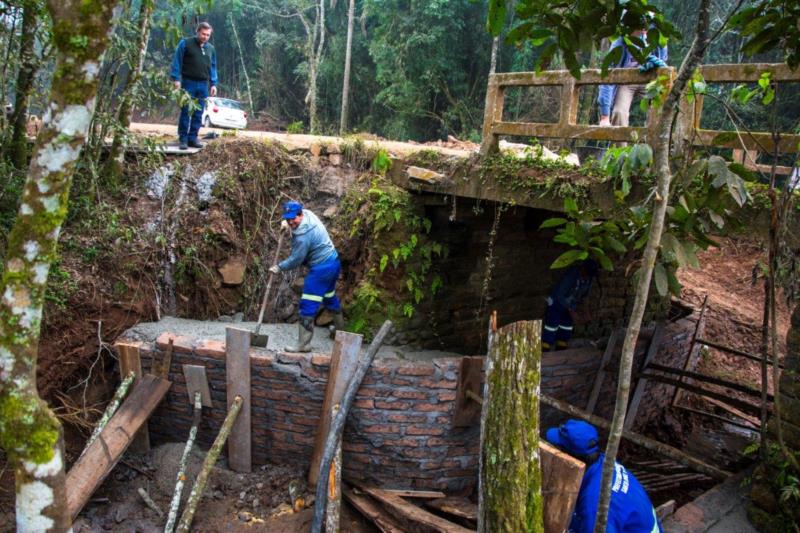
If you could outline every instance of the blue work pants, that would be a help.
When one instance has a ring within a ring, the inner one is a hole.
[[[209,95],[209,84],[208,80],[196,80],[183,78],[181,82],[181,87],[185,91],[193,98],[198,100],[200,107],[193,112],[190,117],[188,106],[184,106],[181,110],[178,126],[178,137],[181,142],[193,142],[197,141],[206,101]]]
[[[334,255],[334,257],[320,264],[311,266],[309,272],[304,281],[303,293],[300,300],[299,313],[301,317],[315,317],[321,305],[332,312],[337,313],[341,311],[341,304],[335,293],[335,288],[340,272],[341,266],[338,256]]]
[[[548,304],[545,315],[542,337],[542,346],[543,350],[550,350],[555,347],[560,348],[566,348],[573,331],[573,321],[569,311],[554,301],[552,304]]]

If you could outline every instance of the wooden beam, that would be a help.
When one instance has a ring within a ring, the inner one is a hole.
[[[461,497],[445,497],[443,498],[426,501],[425,504],[429,508],[443,512],[470,522],[477,522],[478,512],[477,505],[465,498]]]
[[[693,370],[696,366],[700,351],[700,347],[696,341],[702,334],[700,329],[704,329],[705,321],[704,319],[708,301],[708,294],[706,294],[703,301],[695,328],[692,337],[686,359],[683,366],[683,370]],[[676,406],[679,402],[682,392],[680,388],[676,387],[673,394],[671,405]]]
[[[750,81],[754,82],[759,79],[762,73],[771,72],[770,80],[774,82],[800,82],[800,71],[791,69],[786,63],[747,63],[743,64],[725,64],[703,65],[698,68],[700,72],[706,82],[745,82]]]
[[[359,335],[342,331],[337,331],[335,337],[335,343],[331,354],[328,377],[319,423],[317,427],[308,476],[309,485],[315,485],[318,479],[320,462],[325,444],[330,428],[332,407],[340,403],[345,391],[357,368],[363,337]]]
[[[761,427],[753,424],[747,419],[742,419],[746,422],[741,422],[716,414],[686,406],[678,405],[676,408],[692,413],[717,420],[722,422],[753,431],[758,431]]]
[[[657,382],[669,385],[673,385],[685,391],[700,395],[701,396],[718,400],[749,414],[758,415],[760,408],[757,406],[728,395],[679,381],[679,380],[648,372],[642,374],[642,376]]]
[[[651,364],[648,370],[653,370],[683,377],[689,377],[697,381],[720,386],[735,390],[756,398],[761,398],[761,392],[741,384],[727,380],[694,372],[685,371],[657,364]],[[774,395],[768,394],[768,401],[774,401]]]
[[[462,357],[460,361],[459,378],[456,394],[455,407],[453,422],[453,427],[468,427],[480,422],[481,404],[472,399],[476,397],[480,398],[485,357]]]
[[[731,473],[706,463],[682,451],[639,434],[629,431],[623,431],[623,437],[632,442],[652,451],[657,452],[714,478],[722,480],[732,475]],[[582,419],[598,427],[608,431],[610,424],[607,420],[591,414],[570,404],[542,394],[541,399],[542,403],[578,418]]]
[[[382,503],[389,512],[402,523],[406,531],[432,531],[438,533],[467,533],[472,531],[422,509],[398,496],[377,488],[365,487],[364,492]]]
[[[386,492],[401,497],[406,498],[429,499],[441,499],[446,497],[446,494],[440,491],[413,490],[397,489],[382,489]]]
[[[139,383],[143,375],[140,354],[139,344],[117,343],[116,347],[119,355],[120,373],[123,378],[131,372],[135,375],[133,386]],[[145,423],[139,430],[129,448],[132,453],[139,454],[143,454],[150,451],[150,443],[148,426]]]
[[[542,493],[544,505],[544,533],[562,533],[568,530],[569,525],[580,488],[585,468],[584,463],[561,451],[545,441],[540,441],[540,450],[542,469]]]
[[[136,431],[144,425],[152,412],[161,401],[171,385],[169,381],[146,374],[134,387],[120,408],[109,421],[99,436],[67,474],[66,484],[67,488],[67,504],[70,516],[74,519],[133,442]]]
[[[398,521],[371,498],[365,495],[356,493],[353,489],[347,489],[343,491],[344,497],[360,512],[367,518],[371,520],[382,533],[407,533],[407,530],[403,528],[402,524]]]
[[[629,407],[626,413],[626,417],[624,423],[624,429],[632,429],[642,399],[647,385],[647,378],[639,376]],[[648,347],[648,349],[641,368],[646,369],[652,362],[657,354],[661,338],[662,331],[660,327],[656,325]]]
[[[605,368],[608,364],[615,348],[620,331],[619,329],[612,331],[610,336],[596,375],[592,390],[585,410],[589,413],[593,413],[596,407],[605,377],[606,373]]]
[[[251,370],[249,353],[251,337],[251,331],[230,327],[226,329],[226,373],[227,405],[229,412],[239,395],[242,400],[242,405],[233,425],[227,444],[229,466],[233,471],[250,473],[252,469],[251,440]]]
[[[760,362],[762,361],[762,357],[755,355],[733,348],[725,346],[713,341],[703,338],[698,338],[697,343],[734,355],[740,356],[755,361]],[[768,358],[767,363],[769,365],[773,365],[774,361]],[[779,368],[783,369],[784,365],[779,362]]]

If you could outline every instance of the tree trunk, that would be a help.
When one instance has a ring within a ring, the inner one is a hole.
[[[189,456],[194,444],[202,414],[201,392],[195,390],[194,397],[194,401],[193,422],[184,449],[179,465],[173,497],[168,512],[168,519],[164,529],[164,533],[172,533],[175,523],[180,504],[181,497],[186,476],[185,474]]]
[[[244,60],[239,37],[232,11],[229,16],[233,35],[239,54],[243,75],[245,79],[245,83],[248,98],[249,112],[252,117],[254,112],[254,108],[250,80]]]
[[[143,71],[149,38],[152,16],[155,0],[142,0],[140,7],[138,22],[138,33],[139,37],[137,58],[128,75],[118,112],[118,128],[115,133],[104,171],[105,175],[110,178],[116,178],[121,175],[124,162],[124,144],[130,124],[133,105],[133,93]]]
[[[23,11],[19,57],[19,68],[15,87],[16,91],[14,109],[11,119],[12,133],[9,145],[9,158],[14,167],[20,170],[26,168],[28,152],[27,129],[28,102],[32,91],[39,62],[34,49],[37,25],[42,11],[41,0],[26,0],[23,4]]]
[[[658,255],[668,202],[671,177],[669,146],[673,125],[683,93],[689,79],[704,57],[709,41],[708,33],[710,0],[702,0],[699,9],[696,36],[662,108],[661,115],[653,131],[654,167],[657,179],[652,220],[648,240],[643,253],[642,265],[639,271],[633,308],[625,336],[620,363],[615,409],[604,459],[600,498],[594,531],[598,533],[604,533],[606,529],[615,461],[621,438],[628,404],[634,352],[648,298],[655,262]]]
[[[324,46],[325,36],[325,0],[319,0],[316,7],[317,13],[312,38],[310,43],[309,60],[309,86],[308,99],[310,123],[310,132],[316,135],[319,131],[319,123],[317,107],[317,86],[318,70],[321,59]]]
[[[541,347],[541,321],[515,322],[499,330],[493,339],[488,366],[490,370],[486,376],[485,416],[481,422],[484,439],[481,451],[480,486],[482,506],[479,512],[480,532],[515,531],[535,533],[544,531],[539,443],[539,406]]]
[[[348,124],[349,99],[350,87],[350,79],[352,48],[352,43],[354,23],[355,7],[355,0],[350,0],[348,11],[348,23],[343,83],[341,107],[340,125],[339,134],[343,135],[347,132]]]
[[[18,531],[67,531],[71,524],[66,502],[62,430],[59,422],[43,400],[39,398],[36,386],[36,364],[45,291],[50,265],[56,253],[57,240],[65,217],[73,169],[85,139],[94,106],[99,60],[107,44],[114,3],[98,0],[48,0],[48,7],[54,23],[53,33],[57,54],[47,119],[37,139],[15,224],[9,234],[1,291],[5,295],[0,302],[0,441],[16,474],[16,518]]]

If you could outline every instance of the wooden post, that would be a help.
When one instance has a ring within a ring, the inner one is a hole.
[[[505,326],[495,336],[489,356],[492,361],[487,374],[486,416],[482,420],[484,440],[480,458],[481,464],[480,490],[482,494],[478,532],[515,531],[538,533],[544,532],[539,441],[539,410],[541,347],[541,321],[522,321]]]
[[[164,533],[172,533],[176,521],[184,484],[186,478],[185,474],[189,456],[195,441],[202,414],[202,409],[201,392],[195,391],[193,397],[193,422],[182,454],[176,479],[176,483],[171,503],[169,509],[168,519],[164,529]]]
[[[468,427],[480,422],[481,403],[474,398],[481,401],[480,390],[485,357],[475,357],[462,357],[460,361],[459,378],[458,387],[456,393],[455,409],[453,419],[453,427]]]
[[[485,103],[484,122],[482,136],[481,155],[486,156],[491,155],[497,152],[499,143],[498,136],[493,133],[493,123],[502,121],[502,117],[504,102],[504,94],[505,88],[498,83],[494,75],[490,75],[487,88],[487,93]]]
[[[309,486],[316,485],[319,473],[319,466],[325,444],[330,428],[332,406],[340,404],[345,390],[356,371],[363,338],[363,336],[343,331],[336,331],[335,342],[331,356],[329,374],[321,414],[321,418],[317,428],[308,477]]]
[[[127,377],[132,371],[135,376],[133,386],[135,387],[140,381],[143,374],[141,364],[139,344],[116,343],[116,347],[119,355],[120,373],[122,378]],[[143,454],[150,451],[150,444],[148,427],[146,421],[137,433],[133,441],[128,448],[131,452],[138,454]]]
[[[631,401],[630,405],[626,414],[626,418],[623,426],[626,431],[632,429],[637,413],[647,385],[647,378],[640,376],[637,382]],[[652,362],[657,354],[662,332],[662,328],[656,325],[640,372],[645,371]]]
[[[326,512],[326,520],[325,533],[339,533],[340,529],[340,520],[341,498],[342,495],[341,484],[342,448],[340,439],[337,446],[330,469],[328,487],[329,485],[328,498]],[[331,410],[331,421],[335,416],[339,409],[338,403]]]
[[[703,301],[694,333],[693,334],[686,360],[684,364],[683,370],[693,370],[696,366],[700,351],[700,344],[697,339],[704,335],[704,327],[705,323],[704,319],[708,300],[708,295],[706,294]],[[681,396],[683,392],[680,388],[676,387],[674,393],[672,401],[672,406],[678,406]]]
[[[594,412],[604,380],[606,374],[605,367],[609,362],[615,348],[620,331],[618,330],[614,330],[609,338],[609,339],[598,369],[590,396],[587,404],[586,411],[590,413]]]
[[[228,460],[229,466],[233,471],[249,473],[252,469],[251,454],[251,370],[249,353],[251,336],[251,331],[229,327],[226,330],[226,377],[228,409],[231,409],[237,397],[241,397],[241,410],[233,425],[228,445]]]

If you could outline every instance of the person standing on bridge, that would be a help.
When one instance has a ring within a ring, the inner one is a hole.
[[[565,349],[572,334],[574,324],[582,322],[577,312],[577,307],[589,293],[593,280],[597,276],[598,268],[597,262],[591,259],[586,259],[581,264],[569,267],[551,291],[550,295],[546,299],[547,303],[542,336],[542,351]]]
[[[600,453],[599,438],[596,428],[585,421],[570,419],[558,427],[547,429],[546,440],[585,463],[586,467],[569,527],[569,533],[593,533],[600,496],[604,454]],[[607,533],[664,533],[654,508],[644,488],[631,472],[616,461],[612,481],[612,490],[606,530]]]
[[[297,345],[287,346],[285,351],[296,352],[307,352],[311,350],[310,343],[313,336],[314,321],[319,308],[323,306],[334,314],[333,325],[336,330],[344,330],[344,320],[339,299],[336,295],[335,290],[341,267],[337,252],[324,225],[312,211],[303,208],[301,202],[289,201],[283,205],[283,224],[292,229],[292,250],[289,257],[277,264],[270,267],[270,271],[276,274],[296,268],[304,264],[310,268],[304,280],[304,285],[299,307],[298,341]]]
[[[178,126],[179,149],[185,150],[189,147],[202,148],[203,144],[197,140],[207,97],[216,97],[218,80],[215,48],[209,41],[213,31],[212,26],[206,22],[200,22],[197,27],[195,37],[182,39],[176,48],[172,63],[170,75],[176,89],[183,89],[189,96],[198,101],[199,107],[190,114],[189,106],[184,106],[181,110]]]
[[[644,94],[644,85],[625,85],[605,84],[600,86],[597,100],[599,108],[599,126],[629,126],[630,108],[635,94],[641,98]],[[655,52],[649,55],[645,64],[640,65],[631,53],[626,44],[623,37],[619,37],[612,43],[608,53],[612,53],[616,49],[621,48],[622,52],[619,60],[612,68],[631,68],[638,67],[640,72],[648,72],[656,68],[667,67],[668,51],[666,46],[656,48]],[[633,32],[631,36],[641,39],[646,45],[647,39],[647,30],[648,20],[642,19],[642,28]]]

